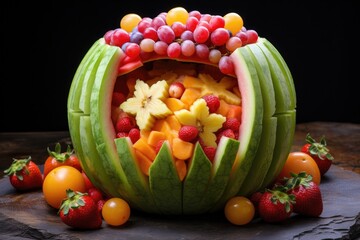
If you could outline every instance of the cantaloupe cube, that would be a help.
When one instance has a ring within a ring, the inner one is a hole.
[[[179,121],[178,120],[175,115],[169,115],[166,119],[166,121],[169,125],[172,130],[179,131],[181,127],[181,125]]]
[[[187,173],[187,165],[185,161],[181,160],[175,160],[175,164],[177,171],[180,181],[183,181]]]
[[[157,147],[156,146],[160,140],[166,140],[166,134],[162,132],[158,131],[153,131],[155,130],[151,131],[147,140],[147,143],[153,147]]]
[[[227,114],[230,108],[230,106],[225,100],[221,99],[220,100],[220,105],[217,111],[215,112],[224,116],[227,116]]]
[[[186,88],[183,94],[180,99],[181,101],[187,105],[187,107],[191,106],[195,100],[196,100],[201,97],[201,93],[200,90],[193,88]]]
[[[174,112],[175,111],[181,110],[182,109],[187,108],[186,104],[179,99],[175,98],[166,98],[164,102],[170,110]]]
[[[227,118],[234,118],[238,119],[241,123],[241,118],[242,110],[241,106],[235,105],[230,105],[230,107],[226,115]]]
[[[158,131],[162,131],[161,130],[163,126],[164,123],[165,125],[165,119],[159,119],[157,120],[156,120],[153,126],[152,130]]]
[[[156,152],[153,147],[150,146],[144,138],[140,138],[139,140],[134,143],[133,148],[139,151],[145,155],[148,158],[152,161],[154,160],[156,156]]]
[[[199,80],[198,78],[192,76],[186,75],[185,75],[183,79],[183,84],[185,88],[197,88],[202,86],[198,86],[202,84]]]
[[[146,130],[142,129],[141,131],[140,129],[140,134],[141,138],[143,138],[146,142],[148,138],[151,131],[150,130]]]
[[[149,169],[152,163],[152,161],[148,158],[141,152],[135,149],[134,148],[134,152],[140,168],[143,173],[148,176],[149,176]]]
[[[186,160],[190,158],[192,156],[194,148],[194,144],[193,143],[184,141],[179,138],[174,138],[172,142],[172,152],[174,157],[180,160]]]

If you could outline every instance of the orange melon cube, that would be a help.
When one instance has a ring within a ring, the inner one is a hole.
[[[147,141],[148,138],[151,131],[150,130],[146,130],[142,129],[144,130],[140,130],[140,134],[141,138],[145,139]]]
[[[157,147],[155,146],[157,145],[159,141],[164,140],[166,140],[166,134],[164,132],[156,131],[152,130],[154,131],[151,131],[147,140],[147,143],[153,147]]]
[[[156,152],[153,147],[150,146],[144,138],[141,138],[133,144],[133,148],[139,151],[145,155],[148,158],[152,161],[154,160],[156,156]]]
[[[164,102],[170,110],[174,112],[185,108],[187,107],[186,104],[179,99],[175,98],[166,98]]]
[[[179,121],[178,120],[175,115],[170,115],[165,119],[166,121],[169,125],[172,130],[179,131],[181,127],[181,125]]]
[[[149,176],[149,169],[152,163],[152,161],[141,152],[135,149],[134,152],[139,166],[141,171],[146,175]]]
[[[185,75],[183,79],[183,84],[185,88],[194,88],[198,87],[200,83],[198,78],[192,76],[186,75]]]
[[[224,116],[227,116],[228,111],[229,113],[230,105],[225,101],[226,100],[220,99],[220,105],[216,113],[220,114]]]
[[[172,152],[174,157],[180,160],[186,160],[190,158],[193,154],[194,149],[194,145],[193,143],[184,141],[179,138],[174,138],[172,142]]]
[[[180,181],[183,181],[187,173],[187,165],[185,161],[181,160],[175,160],[175,165]]]
[[[163,124],[165,124],[165,119],[159,119],[157,120],[156,120],[153,126],[152,130],[159,131],[161,131],[162,127],[163,129]]]
[[[241,122],[242,109],[241,106],[234,105],[230,105],[230,107],[226,115],[227,118],[235,118],[237,119]]]
[[[191,106],[195,100],[196,100],[201,97],[201,91],[197,89],[193,88],[186,88],[183,94],[180,99],[181,101],[187,105],[187,107]]]

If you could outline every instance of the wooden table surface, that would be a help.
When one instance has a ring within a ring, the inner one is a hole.
[[[65,146],[71,143],[68,132],[38,132],[16,133],[0,133],[0,239],[101,239],[147,239],[151,240],[158,239],[174,240],[183,239],[227,239],[231,240],[252,239],[256,240],[265,239],[287,240],[292,239],[359,239],[360,235],[360,188],[358,183],[360,179],[360,124],[313,122],[297,124],[292,151],[298,151],[304,143],[306,134],[310,133],[317,141],[324,134],[334,157],[334,167],[330,168],[328,175],[320,186],[322,192],[324,204],[324,210],[320,218],[310,218],[294,216],[283,224],[267,224],[260,221],[255,221],[248,226],[241,228],[229,224],[222,215],[208,215],[195,217],[171,218],[161,217],[134,212],[128,224],[122,228],[112,228],[105,225],[98,231],[74,231],[61,222],[55,212],[50,210],[43,198],[41,191],[37,191],[24,194],[17,193],[3,176],[3,170],[10,166],[13,158],[22,158],[30,156],[37,164],[43,164],[47,156],[47,147],[54,149],[54,145],[58,142]]]
[[[328,147],[335,159],[333,163],[340,167],[360,174],[360,124],[329,122],[312,122],[297,124],[292,151],[300,150],[301,145],[305,143],[305,137],[308,132],[318,141],[323,134],[327,141]],[[43,164],[46,159],[48,147],[53,150],[56,143],[58,142],[65,146],[71,143],[68,132],[63,131],[61,132],[32,132],[0,133],[0,177],[3,177],[3,170],[9,166],[14,158],[23,158],[31,156],[34,161],[39,164]]]

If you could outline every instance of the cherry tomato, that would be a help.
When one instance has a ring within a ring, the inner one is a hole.
[[[290,172],[297,174],[303,171],[312,176],[314,182],[319,185],[321,181],[321,177],[319,168],[315,160],[308,154],[300,151],[295,151],[297,152],[293,152],[289,153],[288,157],[282,169],[276,180],[281,181],[285,177],[290,178],[291,176]]]
[[[50,171],[59,166],[65,165],[74,167],[80,171],[82,171],[82,167],[80,162],[77,156],[74,152],[74,148],[73,150],[69,145],[66,150],[67,151],[63,151],[62,152],[60,143],[57,143],[55,147],[55,151],[51,151],[48,147],[48,156],[44,164],[44,177],[47,177],[46,176]]]
[[[237,197],[230,198],[227,202],[224,209],[225,216],[230,223],[237,225],[243,225],[247,224],[254,218],[255,212],[255,208],[253,204],[248,198],[241,196],[235,196]]]
[[[71,189],[74,191],[78,191],[83,193],[86,192],[86,188],[85,183],[83,176],[80,171],[73,167],[69,166],[60,166],[52,170],[51,170],[45,178],[43,184],[42,189],[45,200],[49,205],[59,210],[62,201],[66,196],[66,190]]]
[[[102,215],[106,223],[113,226],[118,226],[122,225],[128,221],[131,212],[129,204],[124,200],[120,198],[114,197],[107,200],[106,201],[102,207]]]

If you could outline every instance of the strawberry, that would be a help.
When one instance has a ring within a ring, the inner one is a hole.
[[[294,197],[293,195],[287,193],[285,188],[278,187],[271,190],[267,188],[265,192],[264,192],[259,200],[258,205],[258,212],[260,216],[264,221],[272,223],[276,222],[280,222],[285,220],[289,218],[293,211]]]
[[[206,95],[204,96],[203,97],[203,98],[206,102],[209,109],[210,114],[211,113],[215,113],[218,109],[220,106],[220,101],[218,97],[214,95]]]
[[[102,217],[97,204],[94,199],[85,193],[77,192],[69,189],[65,192],[67,193],[67,198],[63,200],[58,213],[62,221],[67,225],[74,228],[79,229],[97,229],[101,227],[102,223]]]
[[[116,131],[119,132],[123,132],[128,133],[131,129],[135,127],[133,122],[131,118],[127,116],[119,118],[117,122],[116,123]]]
[[[103,193],[97,188],[95,187],[93,187],[89,189],[88,188],[87,193],[88,195],[93,198],[96,203],[100,200],[104,199]]]
[[[191,142],[197,138],[199,132],[197,128],[194,126],[186,125],[181,127],[178,133],[179,138],[184,141]]]
[[[323,210],[323,206],[322,195],[318,185],[312,181],[312,176],[303,172],[297,174],[292,174],[292,177],[288,179],[287,183],[284,185],[289,189],[287,193],[294,195],[296,203],[294,205],[294,213],[296,213],[307,216],[316,217],[320,216]]]
[[[113,92],[112,99],[112,105],[116,107],[119,107],[121,103],[123,103],[126,99],[125,95],[123,93],[117,92]]]
[[[216,148],[211,146],[202,146],[203,150],[205,154],[211,162],[213,162],[215,157],[216,152]]]
[[[322,176],[328,171],[331,166],[334,159],[332,155],[331,156],[330,151],[327,147],[327,145],[324,135],[320,140],[320,142],[318,142],[310,136],[308,132],[305,139],[307,143],[302,146],[301,151],[306,153],[310,155],[316,162],[319,168],[321,176]]]
[[[234,133],[239,131],[240,125],[240,121],[236,118],[227,118],[223,125],[223,128],[226,129],[231,129]]]
[[[132,142],[133,143],[134,143],[138,140],[140,139],[140,130],[137,128],[133,128],[129,131],[128,135]]]
[[[4,171],[5,174],[9,176],[10,182],[12,186],[16,189],[20,191],[25,191],[39,189],[42,187],[43,180],[43,176],[40,169],[38,165],[32,161],[30,156],[26,159],[13,159],[13,162],[9,168]]]
[[[220,130],[216,135],[217,138],[216,143],[219,143],[222,136],[224,136],[235,139],[235,134],[233,130],[229,129],[223,129],[225,130]]]
[[[252,194],[251,195],[249,199],[250,199],[250,200],[253,204],[255,208],[255,215],[257,216],[259,215],[258,210],[259,203],[261,198],[263,194],[263,192],[258,191]]]

